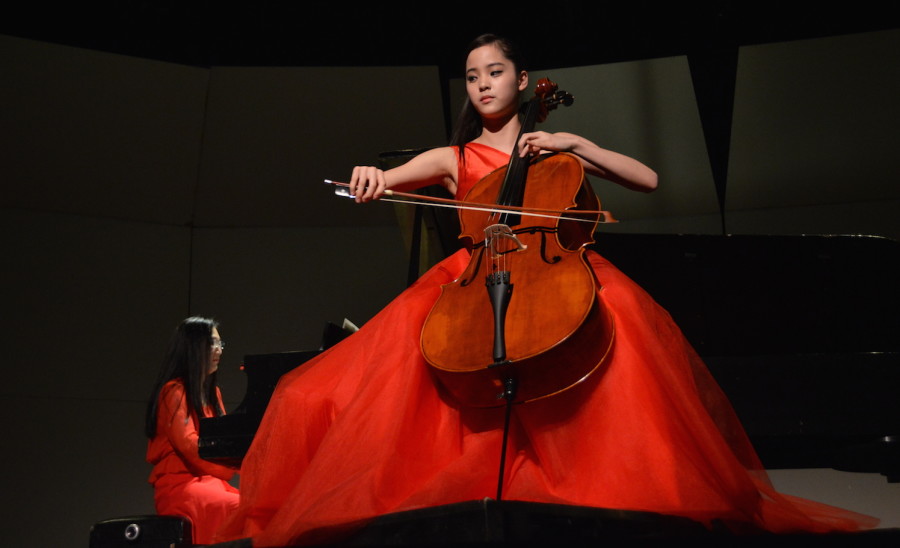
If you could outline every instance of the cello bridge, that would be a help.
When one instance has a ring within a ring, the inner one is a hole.
[[[514,251],[523,251],[527,249],[527,245],[521,242],[513,231],[506,224],[496,224],[485,227],[485,245],[491,252],[491,257],[496,257]],[[504,246],[503,243],[508,244],[512,243],[512,246]]]

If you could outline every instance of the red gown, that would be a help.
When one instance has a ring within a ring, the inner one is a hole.
[[[505,409],[460,408],[442,399],[420,351],[418,335],[442,285],[453,281],[469,262],[463,249],[435,266],[350,337],[282,378],[242,466],[241,507],[220,531],[219,541],[251,537],[255,547],[326,543],[347,532],[346,524],[393,512],[495,497]],[[775,492],[728,401],[671,318],[648,294],[601,256],[590,252],[589,259],[600,285],[599,295],[614,314],[617,329],[613,348],[604,366],[584,382],[556,396],[513,407],[503,499],[655,512],[691,518],[707,524],[714,519],[773,532],[851,530],[875,526],[873,518]],[[508,162],[509,154],[481,145],[469,144],[460,170],[458,197],[490,171]]]
[[[187,517],[192,521],[193,542],[197,544],[208,544],[213,542],[215,533],[227,516],[236,509],[239,501],[238,490],[228,483],[235,473],[233,469],[201,459],[198,453],[199,424],[196,414],[188,414],[187,401],[183,383],[179,380],[173,380],[165,384],[159,395],[156,436],[148,442],[147,461],[154,465],[148,481],[153,485],[156,511],[161,515],[175,515]]]

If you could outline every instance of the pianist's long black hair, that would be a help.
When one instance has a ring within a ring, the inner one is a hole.
[[[213,319],[195,316],[182,321],[172,335],[162,363],[159,375],[148,402],[145,420],[145,432],[149,439],[156,436],[158,403],[160,393],[164,385],[171,380],[181,379],[184,384],[189,412],[203,416],[201,411],[208,402],[213,408],[217,416],[223,414],[223,405],[217,395],[216,372],[208,373],[213,340],[213,329],[218,327],[218,323]]]

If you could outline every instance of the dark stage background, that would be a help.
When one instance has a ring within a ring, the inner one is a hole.
[[[622,222],[597,234],[601,253],[604,234],[723,235],[863,234],[900,239],[900,168],[894,158],[900,148],[900,25],[881,3],[699,2],[688,7],[648,2],[571,2],[533,7],[392,2],[356,7],[346,3],[121,1],[117,2],[7,2],[0,10],[0,252],[3,258],[0,327],[4,377],[0,391],[2,490],[10,501],[2,517],[5,546],[85,546],[90,524],[113,516],[153,512],[141,426],[145,400],[171,329],[187,314],[216,315],[227,343],[219,378],[229,406],[236,406],[244,392],[243,355],[318,348],[325,321],[364,323],[406,286],[410,212],[384,203],[357,207],[334,198],[321,180],[346,178],[353,165],[378,162],[380,154],[445,144],[460,98],[460,53],[471,37],[489,30],[526,41],[535,77],[548,75],[577,97],[574,106],[553,114],[545,129],[570,129],[646,162],[660,173],[660,190],[638,195],[592,180],[603,202]],[[771,471],[780,489],[883,517],[886,526],[900,527],[898,486],[877,475],[804,469]],[[865,316],[892,296],[859,304],[853,313]],[[886,258],[875,252],[863,262],[877,270]],[[843,270],[848,287],[867,281]]]

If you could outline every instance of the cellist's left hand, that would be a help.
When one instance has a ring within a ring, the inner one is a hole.
[[[631,189],[651,193],[657,186],[657,176],[655,172],[640,162],[632,158],[600,147],[591,141],[575,134],[562,132],[552,133],[538,131],[524,134],[519,138],[518,151],[521,157],[540,154],[544,152],[566,152],[574,154],[581,162],[587,173],[616,183]]]
[[[521,157],[525,157],[529,154],[536,155],[545,151],[552,152],[556,152],[571,151],[575,145],[577,138],[575,135],[567,133],[550,133],[542,131],[524,133],[521,137],[518,144],[518,150]]]

